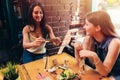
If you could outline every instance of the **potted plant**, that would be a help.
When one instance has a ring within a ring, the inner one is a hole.
[[[18,71],[16,67],[18,66],[16,64],[12,64],[12,62],[8,62],[5,69],[2,69],[1,72],[3,74],[4,78],[3,80],[16,80],[17,79],[19,75],[18,76]]]

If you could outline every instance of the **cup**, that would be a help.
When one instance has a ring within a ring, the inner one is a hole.
[[[78,31],[76,34],[75,40],[78,41],[80,41],[82,43],[84,39],[85,35],[85,30],[83,29],[79,30]]]

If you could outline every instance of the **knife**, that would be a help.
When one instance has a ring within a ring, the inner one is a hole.
[[[52,42],[57,39],[55,38],[53,39],[46,39],[45,42],[47,43]]]

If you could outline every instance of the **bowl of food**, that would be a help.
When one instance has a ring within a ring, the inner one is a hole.
[[[70,69],[67,69],[63,70],[63,72],[61,74],[57,75],[57,80],[80,80],[80,78],[78,74],[74,72]]]

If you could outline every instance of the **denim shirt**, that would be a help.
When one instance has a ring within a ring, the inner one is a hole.
[[[108,37],[106,38],[99,44],[95,39],[94,42],[95,49],[94,49],[97,54],[102,62],[103,62],[106,57],[108,51],[108,47],[111,41],[114,37]],[[113,76],[120,75],[120,54],[117,59],[115,64],[114,64],[113,68],[109,74],[108,73],[108,77],[110,75],[115,75]],[[94,66],[90,66],[94,68],[96,67]],[[114,48],[114,47],[113,46],[113,48]]]

